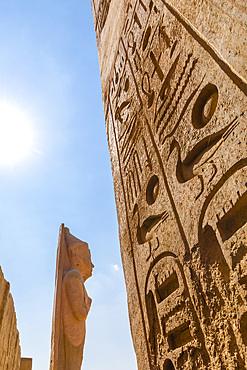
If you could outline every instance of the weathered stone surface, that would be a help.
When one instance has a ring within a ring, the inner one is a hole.
[[[246,124],[247,66],[247,6],[244,0],[209,1],[205,0],[128,0],[92,0],[101,74],[104,107],[118,215],[121,250],[128,296],[129,314],[134,345],[140,369],[243,369],[247,367],[247,193],[247,135]]]
[[[10,289],[10,285],[4,278],[1,267],[0,268],[0,369],[7,369],[20,370],[20,354],[19,333],[17,329],[16,321],[16,317],[13,300],[12,296],[9,291]]]
[[[86,328],[85,322],[90,309],[92,300],[88,296],[84,284],[87,279],[92,276],[92,270],[94,266],[91,261],[91,255],[87,243],[83,242],[72,235],[66,227],[65,229],[63,223],[60,228],[57,254],[56,283],[54,303],[51,350],[50,370],[80,370],[82,362]]]
[[[21,358],[21,361],[20,370],[32,370],[32,359],[30,358]]]

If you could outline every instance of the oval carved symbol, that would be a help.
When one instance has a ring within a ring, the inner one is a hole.
[[[155,202],[158,195],[159,187],[159,180],[157,176],[155,175],[153,175],[149,181],[148,185],[147,186],[146,195],[146,199],[148,204],[151,205]]]
[[[209,83],[203,88],[198,97],[194,105],[192,112],[192,123],[194,127],[194,128],[198,129],[202,128],[210,121],[213,116],[217,106],[218,100],[218,90],[216,86],[212,84]]]

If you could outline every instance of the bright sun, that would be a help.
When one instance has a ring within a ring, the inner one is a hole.
[[[4,100],[0,102],[0,165],[11,165],[22,160],[30,154],[33,144],[33,132],[32,128],[31,121],[25,112],[20,109],[19,107]]]

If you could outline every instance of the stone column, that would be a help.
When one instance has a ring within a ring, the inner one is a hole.
[[[192,0],[91,0],[97,40],[105,117],[112,167],[119,226],[121,250],[127,290],[131,328],[139,369],[230,369],[247,367],[247,195],[247,132],[246,127],[247,63],[247,8],[245,0],[208,1]]]

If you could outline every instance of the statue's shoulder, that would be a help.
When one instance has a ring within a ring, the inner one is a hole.
[[[82,279],[81,274],[78,270],[74,269],[72,269],[67,272],[66,273],[64,276],[63,281],[66,282],[67,282],[72,279],[79,279],[81,281]]]

